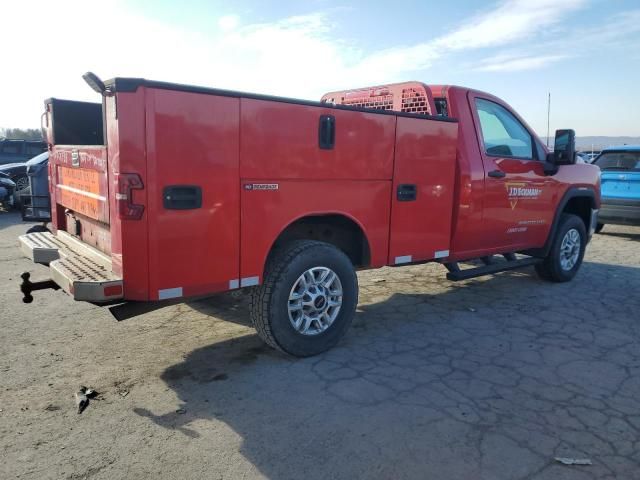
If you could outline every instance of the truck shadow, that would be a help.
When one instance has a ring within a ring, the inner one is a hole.
[[[306,478],[395,478],[397,464],[405,478],[425,478],[425,470],[448,472],[442,478],[471,478],[478,469],[479,444],[488,428],[500,432],[505,424],[528,431],[534,424],[536,432],[554,439],[565,412],[551,413],[557,405],[534,391],[552,387],[557,398],[569,398],[575,395],[623,395],[618,391],[602,392],[602,380],[566,385],[560,366],[569,358],[583,362],[589,376],[589,362],[603,353],[596,339],[612,335],[610,331],[640,333],[631,321],[640,304],[623,293],[640,289],[640,269],[587,262],[574,282],[554,285],[537,280],[532,269],[461,283],[436,294],[425,293],[420,278],[404,283],[400,292],[387,294],[387,298],[360,305],[350,332],[335,349],[316,357],[304,359],[289,358],[265,346],[254,333],[193,350],[184,360],[166,369],[160,377],[182,402],[171,412],[153,412],[141,407],[133,410],[163,428],[176,430],[191,438],[204,437],[213,452],[230,448],[219,434],[218,422],[223,422],[242,438],[241,453],[267,478],[299,478],[302,471]],[[248,304],[246,298],[226,295],[195,303],[193,307],[229,321],[247,324]],[[533,436],[512,439],[520,445],[552,456]],[[377,298],[376,284],[362,284],[363,298]],[[579,437],[580,426],[571,429]],[[637,335],[633,348],[640,348]]]

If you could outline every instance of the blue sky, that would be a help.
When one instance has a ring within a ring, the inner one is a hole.
[[[321,0],[265,2],[237,0],[233,2],[187,1],[113,0],[109,3],[74,0],[43,1],[25,0],[3,8],[3,17],[17,19],[0,28],[0,41],[4,45],[22,44],[32,53],[28,59],[16,57],[11,62],[19,68],[5,70],[0,83],[0,127],[37,127],[44,97],[97,99],[79,77],[89,69],[102,77],[133,76],[318,100],[325,91],[407,80],[457,84],[488,91],[508,101],[543,137],[546,133],[546,102],[548,90],[552,96],[551,128],[574,128],[578,135],[640,135],[640,3],[636,1],[571,0],[423,1],[348,2]]]

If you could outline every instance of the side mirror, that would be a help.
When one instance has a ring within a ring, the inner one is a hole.
[[[575,144],[575,131],[570,129],[565,129],[561,130],[556,130],[553,155],[555,165],[567,165],[576,163]]]

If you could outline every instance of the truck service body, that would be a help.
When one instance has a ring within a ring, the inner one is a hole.
[[[45,102],[53,231],[20,236],[22,251],[36,262],[49,264],[52,279],[34,284],[23,274],[25,301],[31,301],[31,290],[59,286],[77,300],[111,305],[121,302],[174,300],[254,286],[254,322],[258,331],[269,344],[295,355],[310,355],[331,347],[346,330],[357,302],[357,280],[349,269],[438,261],[448,266],[450,279],[466,278],[456,262],[480,258],[487,264],[478,275],[535,263],[542,276],[563,282],[575,274],[592,231],[599,203],[598,168],[572,161],[556,161],[526,123],[503,101],[486,93],[455,86],[430,86],[415,82],[328,93],[320,103],[129,78],[115,78],[100,86],[102,105],[51,99]],[[582,223],[575,228],[581,239],[572,251],[557,236],[569,217]],[[579,255],[564,275],[550,259],[556,250]],[[496,135],[507,135],[506,145],[493,145]],[[299,257],[312,262],[294,273]],[[495,255],[505,255],[506,261],[495,261]]]

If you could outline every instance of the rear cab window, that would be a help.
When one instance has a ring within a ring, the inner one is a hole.
[[[604,152],[593,162],[602,170],[635,171],[640,171],[640,151],[622,151],[618,152],[612,151],[610,152]]]
[[[482,134],[485,152],[488,156],[503,157],[510,157],[530,160],[534,159],[533,140],[529,131],[507,109],[496,103],[482,98],[476,98],[475,101]]]

